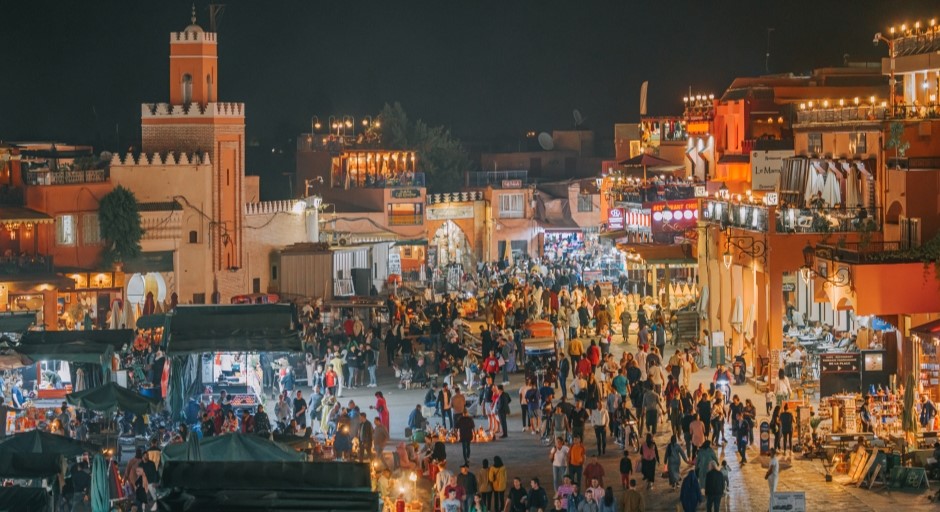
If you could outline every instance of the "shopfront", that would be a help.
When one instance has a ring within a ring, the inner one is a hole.
[[[912,328],[910,337],[916,368],[918,387],[918,392],[935,402],[940,401],[940,351],[938,347],[940,343],[940,319]]]
[[[84,271],[67,274],[69,278],[75,283],[73,288],[61,289],[57,295],[57,312],[60,329],[102,329],[108,327],[108,319],[112,304],[123,299],[122,282],[124,274],[112,271],[90,272]]]

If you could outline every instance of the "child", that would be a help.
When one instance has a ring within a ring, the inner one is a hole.
[[[765,394],[766,415],[770,415],[772,411],[775,399],[775,395],[772,389],[768,388],[768,390]]]
[[[633,469],[633,464],[629,456],[629,452],[624,449],[623,456],[620,461],[620,471],[622,487],[625,491],[628,487]]]
[[[727,497],[730,491],[730,481],[729,483],[730,470],[727,464],[727,460],[722,460],[721,464],[721,468],[720,470],[723,476],[724,482],[724,493]]]

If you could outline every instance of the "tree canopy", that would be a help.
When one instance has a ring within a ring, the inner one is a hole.
[[[140,242],[144,233],[137,200],[134,193],[120,185],[101,199],[99,206],[99,222],[102,237],[106,244],[103,254],[103,258],[106,265],[127,261],[140,255],[141,251]]]
[[[420,120],[411,122],[402,106],[396,101],[393,105],[386,104],[380,114],[383,145],[388,148],[414,150],[417,154],[417,171],[425,173],[425,182],[429,192],[433,193],[455,191],[462,186],[465,173],[471,171],[471,162],[466,151],[458,140],[452,136],[449,130],[442,126],[432,127]]]

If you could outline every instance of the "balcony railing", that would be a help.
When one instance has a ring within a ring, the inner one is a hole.
[[[879,221],[880,217],[878,208],[866,208],[816,208],[812,209],[800,208],[779,208],[776,213],[776,229],[778,233],[849,233],[874,232],[880,230]]]
[[[794,125],[829,124],[835,124],[849,122],[857,123],[866,121],[879,122],[888,119],[890,111],[886,106],[865,104],[828,108],[819,108],[808,110],[797,110],[797,121]]]
[[[913,31],[908,35],[901,36],[893,39],[894,47],[897,56],[916,55],[920,54],[933,53],[940,50],[940,27],[930,27],[919,33]]]
[[[933,156],[931,157],[889,157],[887,160],[887,169],[910,170],[936,170],[940,169],[940,156]]]
[[[690,199],[694,197],[694,185],[686,182],[677,182],[658,186],[652,185],[645,187],[640,186],[632,187],[616,188],[611,190],[610,195],[613,202],[619,202],[639,204],[658,201],[673,200]]]
[[[703,203],[701,218],[706,221],[719,224],[723,227],[734,227],[747,230],[767,233],[769,210],[766,206],[748,204],[734,203],[728,201],[708,200]]]
[[[528,170],[508,170],[506,171],[485,171],[469,173],[468,178],[468,183],[471,188],[481,188],[490,186],[494,188],[520,188],[528,184]]]
[[[53,260],[52,256],[44,256],[40,255],[34,256],[22,255],[18,256],[7,254],[0,257],[0,276],[6,277],[36,275],[53,273],[54,269]]]
[[[423,224],[424,214],[413,214],[411,215],[389,215],[388,222],[390,226],[402,226],[419,225]]]
[[[343,188],[347,189],[364,188],[390,188],[413,187],[425,187],[425,177],[424,173],[417,173],[405,172],[400,174],[390,174],[386,176],[380,176],[367,175],[357,179],[351,179],[347,180],[334,174],[333,188]]]
[[[37,186],[63,185],[105,182],[108,178],[105,170],[77,170],[55,171],[46,169],[40,170],[31,170],[27,172],[27,181],[28,185]]]
[[[843,244],[838,246],[821,244],[817,246],[817,254],[821,251],[828,251],[833,260],[849,263],[858,264],[899,263],[910,263],[923,261],[914,249],[909,248],[900,242],[878,242],[860,243],[856,242]]]

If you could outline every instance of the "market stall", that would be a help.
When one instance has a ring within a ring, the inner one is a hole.
[[[255,354],[261,352],[302,352],[300,325],[295,306],[291,304],[239,304],[205,306],[187,305],[178,307],[168,315],[164,335],[167,354],[171,357],[170,386],[167,406],[178,419],[188,398],[197,394],[214,395],[224,389],[232,398],[233,405],[242,408],[254,409],[260,402],[262,383],[261,369]]]
[[[210,462],[233,462],[240,461],[244,462],[267,461],[299,461],[304,459],[303,453],[282,444],[257,435],[234,433],[200,438],[199,443],[199,461]],[[187,453],[187,443],[169,444],[163,450],[162,460],[166,462],[189,460],[190,456]]]

